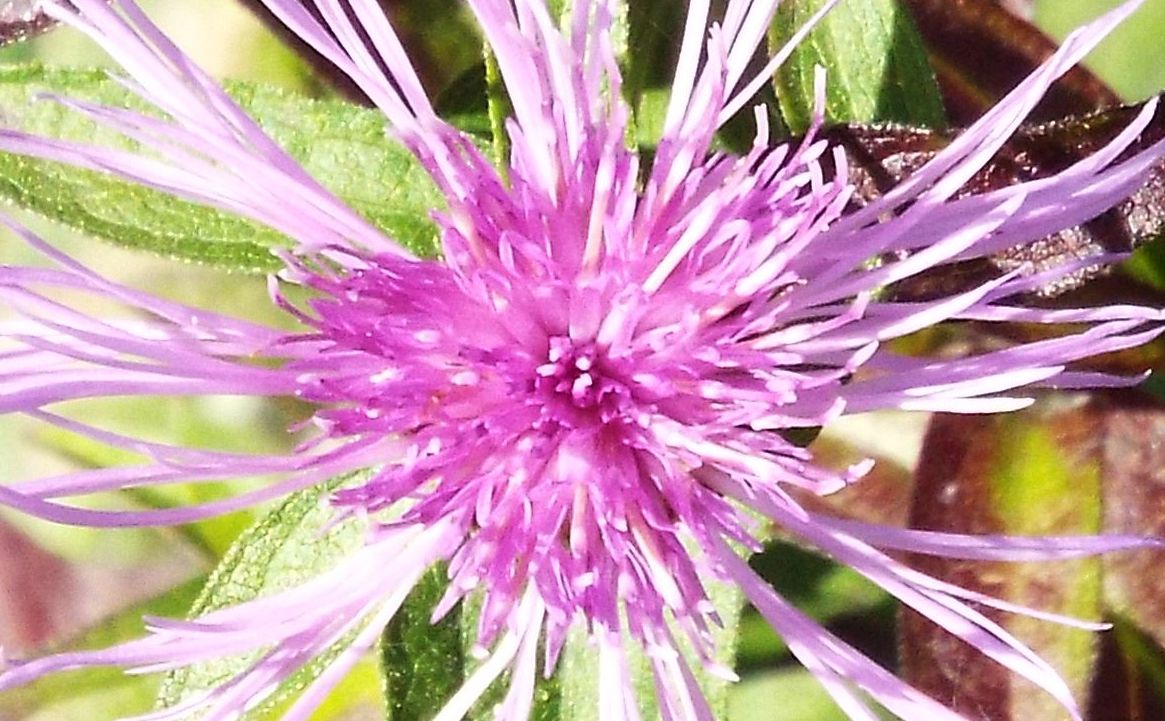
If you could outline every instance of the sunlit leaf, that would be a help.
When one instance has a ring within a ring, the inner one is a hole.
[[[300,492],[290,497],[241,536],[213,573],[191,610],[191,617],[265,596],[294,587],[333,567],[340,558],[360,547],[364,537],[364,525],[355,519],[333,524],[334,513],[324,500],[333,485],[327,485]],[[227,658],[175,671],[166,677],[159,694],[159,706],[172,706],[190,695],[215,686],[245,670],[256,659],[252,656]],[[280,708],[322,671],[343,646],[342,642],[291,675],[275,694],[243,717],[249,721],[276,719]],[[372,684],[363,697],[348,691],[352,701],[372,701],[378,692],[373,665],[366,669],[365,678]]]
[[[569,638],[561,658],[557,679],[557,692],[561,695],[556,704],[557,715],[553,717],[562,721],[592,721],[598,708],[598,655],[581,630],[576,628]],[[710,598],[718,610],[724,623],[723,627],[712,629],[717,645],[717,662],[729,668],[733,667],[743,597],[738,588],[731,584],[706,583]],[[659,718],[657,699],[650,665],[643,651],[633,643],[628,643],[627,650],[630,674],[644,720]],[[676,638],[716,718],[723,718],[727,708],[730,683],[705,671],[693,652],[682,639]]]
[[[449,82],[478,60],[475,48],[476,42],[465,42],[476,35],[477,28],[459,0],[425,0],[421,2],[400,2],[396,0],[376,0],[392,21],[393,26],[413,64],[418,70],[431,95],[438,95]],[[237,0],[240,4],[257,16],[270,31],[291,48],[313,71],[322,84],[351,101],[368,106],[373,105],[356,83],[301,38],[276,19],[262,0]],[[313,0],[297,0],[296,4],[319,21],[323,17]]]
[[[727,718],[734,721],[848,721],[848,717],[836,705],[817,680],[807,671],[798,666],[769,671],[744,678],[730,693]]]
[[[103,240],[164,255],[249,272],[270,271],[279,264],[269,250],[292,242],[268,228],[104,175],[39,160],[0,154],[0,197]],[[239,103],[322,183],[383,230],[418,254],[430,256],[436,253],[436,231],[427,214],[441,203],[439,195],[411,154],[387,138],[385,121],[379,113],[338,102],[316,101],[272,88],[236,83],[228,87]],[[36,99],[43,91],[94,100],[116,107],[142,108],[142,102],[102,71],[57,70],[31,66],[0,67],[0,101],[5,126],[55,138],[131,149],[135,145],[54,102]]]
[[[843,2],[837,5],[776,73],[775,84],[782,114],[791,131],[801,133],[808,127],[812,116],[815,96],[815,68],[822,65],[827,71],[826,117],[835,122],[893,121],[938,128],[945,125],[945,116],[935,79],[909,15],[896,0],[867,0],[863,2]],[[770,44],[774,51],[784,45],[823,4],[825,0],[788,0],[780,5],[772,26]]]
[[[871,627],[887,630],[887,646],[892,647],[893,636],[889,629],[893,619],[893,604],[889,595],[855,571],[791,543],[778,541],[767,544],[763,551],[751,557],[750,565],[785,598],[823,626],[846,620],[868,619]],[[780,661],[788,653],[786,644],[759,614],[747,609],[742,616],[736,651],[736,665],[743,670]]]
[[[458,606],[437,624],[431,623],[432,610],[444,593],[448,584],[445,566],[436,566],[424,575],[382,636],[380,645],[381,669],[385,686],[388,721],[426,721],[433,716],[461,685],[465,675],[466,656],[461,623],[461,610]]]

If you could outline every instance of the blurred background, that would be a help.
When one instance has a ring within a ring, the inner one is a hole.
[[[181,615],[209,568],[253,517],[245,513],[182,530],[97,532],[53,527],[0,511],[0,646],[13,656],[61,642],[95,643],[133,633],[142,609]],[[302,61],[235,0],[145,0],[142,4],[159,25],[214,76],[277,85],[293,91],[322,97],[330,92]],[[284,430],[298,409],[233,398],[88,404],[83,412],[115,429],[182,443],[252,451],[275,450],[288,442]],[[263,279],[161,260],[80,239],[41,223],[40,227],[88,264],[130,285],[188,302],[272,322],[283,322],[269,309]],[[805,552],[790,547],[768,574],[813,615],[893,664],[895,611],[890,599],[853,575],[824,563]],[[746,615],[739,651],[744,681],[731,691],[731,717],[740,721],[837,721],[843,718],[761,621]],[[0,695],[0,721],[103,719],[147,706],[154,692],[148,681],[102,676],[90,681],[48,684]],[[1128,101],[1142,100],[1165,87],[1165,0],[1149,0],[1135,21],[1119,29],[1089,60],[1089,65]],[[473,25],[457,2],[400,0],[393,5],[397,23],[426,49],[423,70],[430,88],[443,88],[478,61],[477,45],[464,39]],[[115,452],[6,418],[0,419],[0,476],[6,481],[122,461]],[[858,452],[883,458],[884,484],[908,478],[918,459],[926,418],[893,415],[852,420],[821,441],[821,452],[844,461]],[[69,30],[58,30],[33,41],[0,50],[0,63],[42,62],[54,65],[96,66],[110,63],[88,40]],[[1108,0],[1014,0],[1006,4],[1057,38],[1117,2]],[[376,719],[379,715],[375,681],[367,667],[360,679],[347,687],[346,698],[323,709],[318,718]],[[39,263],[12,239],[0,237],[0,262]],[[196,491],[177,491],[145,502],[175,502]],[[442,23],[432,23],[434,12],[442,12]],[[1154,682],[1165,685],[1165,669]],[[198,493],[224,493],[211,487]]]

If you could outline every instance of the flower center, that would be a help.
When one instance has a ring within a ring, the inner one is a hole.
[[[584,423],[607,423],[617,416],[630,400],[630,392],[622,381],[612,375],[606,360],[592,343],[577,344],[568,337],[561,336],[550,339],[546,362],[537,367],[534,383],[535,393],[543,404],[543,417],[569,427],[576,427]]]

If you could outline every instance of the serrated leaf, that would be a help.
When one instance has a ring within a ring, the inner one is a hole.
[[[844,122],[892,121],[941,128],[945,123],[940,93],[920,40],[909,15],[896,0],[864,0],[839,3],[794,51],[775,76],[776,90],[784,120],[794,133],[805,132],[813,114],[815,67],[819,65],[827,69],[826,117],[831,121]],[[788,0],[780,5],[771,29],[770,42],[774,51],[783,46],[812,15],[824,5],[825,0]]]
[[[279,266],[269,250],[293,241],[266,227],[101,174],[14,155],[0,154],[0,197],[93,236],[126,247],[148,250],[166,256],[249,272],[266,272]],[[385,232],[419,255],[431,256],[437,253],[436,231],[427,214],[441,205],[441,197],[421,167],[404,148],[388,140],[382,114],[336,101],[317,101],[276,89],[245,83],[230,83],[227,91],[282,145],[324,185]],[[36,99],[37,94],[48,92],[149,112],[142,101],[102,71],[50,69],[37,66],[0,67],[0,118],[7,127],[58,139],[135,149],[135,144],[54,102]]]
[[[333,567],[342,557],[359,548],[363,540],[364,525],[356,519],[334,524],[334,512],[324,500],[335,484],[325,484],[292,495],[239,538],[210,577],[203,591],[191,609],[191,617],[289,589]],[[218,685],[246,669],[256,658],[251,656],[232,657],[174,671],[165,678],[158,696],[159,707],[172,706],[192,694]],[[290,676],[272,696],[242,717],[247,721],[278,718],[277,710],[320,673],[343,647],[341,642]]]

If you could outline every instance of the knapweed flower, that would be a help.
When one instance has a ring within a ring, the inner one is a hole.
[[[340,639],[351,639],[283,717],[302,720],[381,632],[427,568],[446,561],[450,583],[434,619],[471,593],[480,601],[479,646],[489,653],[436,718],[458,720],[503,673],[510,679],[497,713],[508,721],[528,718],[536,675],[553,670],[569,630],[584,629],[598,654],[598,717],[638,719],[627,651],[645,649],[664,719],[708,719],[711,715],[680,646],[712,663],[710,577],[735,583],[853,719],[873,719],[869,699],[907,720],[961,719],[802,615],[750,570],[737,549],[756,548],[762,519],[856,570],[979,651],[1045,689],[1080,718],[1067,687],[1054,670],[980,609],[990,607],[1072,623],[931,579],[885,554],[897,550],[979,559],[1061,558],[1134,546],[1137,539],[968,537],[864,525],[805,509],[789,491],[829,494],[859,479],[868,463],[837,474],[781,432],[827,425],[839,415],[884,409],[993,414],[1026,406],[1021,387],[1128,384],[1131,380],[1072,371],[1073,360],[1144,343],[1162,332],[1162,310],[1130,306],[1046,310],[1008,301],[1077,267],[1010,273],[948,297],[898,303],[878,291],[920,273],[1024,243],[1089,219],[1126,197],[1163,153],[1161,147],[1115,162],[1148,122],[1154,103],[1104,149],[1051,177],[968,197],[955,194],[993,155],[1052,83],[1134,8],[1129,4],[1069,38],[1054,57],[897,189],[851,213],[844,155],[813,136],[795,145],[770,144],[762,111],[755,146],[741,158],[711,150],[716,129],[745,105],[788,51],[757,73],[749,63],[773,16],[776,0],[729,0],[721,22],[710,23],[708,1],[691,0],[661,139],[648,168],[628,142],[628,116],[611,39],[612,1],[577,0],[562,32],[542,0],[468,0],[497,58],[514,111],[506,126],[512,150],[504,178],[463,134],[437,117],[393,30],[371,0],[315,0],[322,24],[293,0],[264,0],[273,13],[363,89],[443,192],[440,260],[419,260],[327,193],[163,36],[130,0],[70,0],[50,12],[94,37],[127,70],[126,84],[164,113],[164,118],[67,99],[60,101],[150,148],[147,156],[4,131],[0,148],[107,172],[263,222],[292,238],[271,295],[303,328],[289,333],[164,301],[99,276],[10,222],[55,268],[0,267],[0,298],[23,317],[3,325],[0,411],[23,414],[146,457],[142,465],[80,472],[0,487],[0,503],[70,525],[127,526],[184,523],[277,497],[362,468],[371,472],[330,496],[337,516],[364,515],[370,525],[363,548],[314,581],[188,621],[153,621],[146,637],[113,648],[6,662],[0,690],[58,670],[97,665],[166,670],[233,654],[257,654],[240,674],[147,719],[231,719]],[[249,456],[175,447],[117,435],[50,409],[56,403],[91,397],[204,394],[292,395],[312,405],[315,439],[286,456]],[[950,320],[1072,324],[1057,336],[960,357],[920,358],[895,355],[884,342]],[[168,510],[94,511],[62,503],[59,498],[123,488],[261,475],[277,480],[227,501]],[[85,295],[121,303],[133,313],[117,320],[87,313]],[[288,285],[308,290],[306,301],[289,301]]]

